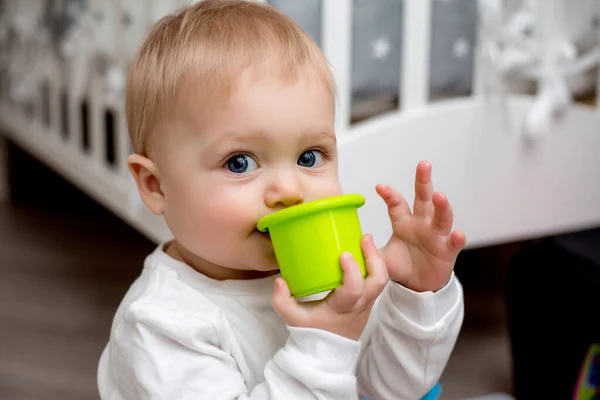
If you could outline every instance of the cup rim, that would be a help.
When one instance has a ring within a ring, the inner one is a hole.
[[[262,232],[268,232],[268,227],[283,222],[288,221],[295,218],[331,209],[354,206],[353,207],[359,208],[365,204],[365,197],[359,194],[345,194],[341,195],[324,198],[289,207],[272,213],[261,218],[257,223],[257,229]]]

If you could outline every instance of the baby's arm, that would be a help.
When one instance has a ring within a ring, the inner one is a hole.
[[[229,350],[234,343],[229,343],[227,336],[211,322],[194,317],[186,319],[180,315],[165,316],[165,310],[159,310],[147,304],[137,304],[132,309],[129,316],[113,333],[107,359],[110,379],[122,396],[111,397],[111,393],[107,393],[102,398],[199,400],[302,399],[349,399],[357,397],[355,369],[360,346],[358,342],[321,330],[306,328],[289,328],[290,334],[288,341],[264,367],[264,381],[250,390]]]
[[[391,281],[376,303],[367,326],[361,338],[363,346],[357,369],[358,387],[361,395],[377,400],[398,399],[416,400],[422,397],[439,379],[451,354],[461,327],[464,313],[462,288],[457,278],[453,274],[451,279],[444,288],[435,293],[431,292],[417,293]]]

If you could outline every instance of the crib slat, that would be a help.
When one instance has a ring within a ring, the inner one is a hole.
[[[351,30],[352,14],[352,0],[323,0],[322,17],[321,21],[322,43],[322,49],[330,65],[337,86],[336,131],[338,135],[342,135],[348,131],[350,123],[351,91],[351,60],[352,34]]]
[[[61,136],[62,134],[70,152],[79,152],[79,143],[80,139],[78,118],[79,120],[79,99],[74,98],[71,88],[68,81],[61,81],[61,96],[64,94],[66,106],[66,114],[61,110],[61,118],[66,117],[66,121],[62,121],[65,123],[66,133],[61,128]],[[61,109],[63,104],[62,103],[63,99],[61,98]],[[65,64],[67,63],[61,62]]]
[[[48,81],[50,116],[50,132],[57,137],[61,137],[63,134],[61,130],[63,122],[62,119],[61,89],[63,84],[59,71],[57,71],[56,60],[53,60],[47,80]]]
[[[32,101],[33,113],[33,120],[37,125],[43,126],[43,121],[42,123],[43,115],[43,107],[41,91],[42,87],[41,88],[42,79],[38,76],[34,77],[36,84],[33,90],[34,92]],[[33,50],[37,54],[36,61],[38,62],[44,59],[43,58],[42,54],[45,50],[36,45]]]
[[[68,119],[67,126],[68,135],[66,139],[68,147],[70,148],[69,152],[76,153],[81,153],[83,148],[83,135],[82,133],[83,129],[81,117],[81,106],[84,98],[75,95],[72,81],[66,77],[63,81],[64,88],[67,98]],[[64,64],[64,68],[71,72],[71,68],[68,61],[63,61]]]
[[[423,107],[427,104],[429,88],[431,25],[431,0],[404,0],[403,42],[402,51],[400,100],[399,105],[402,109],[407,110]]]
[[[88,153],[93,160],[93,163],[99,167],[102,167],[104,163],[104,154],[106,153],[106,149],[104,137],[104,102],[102,96],[102,81],[97,75],[92,74],[91,79],[89,97],[89,119],[90,148]]]
[[[474,50],[473,84],[472,92],[474,97],[480,96],[485,94],[487,84],[493,71],[491,70],[489,62],[485,58],[484,50],[486,43],[487,37],[485,37],[486,22],[482,14],[480,8],[480,1],[477,1],[478,13],[478,26],[477,26]]]
[[[124,110],[120,110],[116,117],[115,124],[116,122],[116,130],[117,136],[116,140],[117,146],[117,154],[116,154],[118,165],[119,173],[123,179],[128,179],[130,174],[128,169],[127,162],[127,158],[131,152],[130,149],[130,142],[128,133],[126,120]]]
[[[595,101],[596,109],[599,114],[600,112],[600,66],[597,70],[597,75]],[[596,2],[596,17],[598,20],[598,24],[600,25],[600,2]],[[600,27],[599,25],[597,28],[597,46],[600,46]]]

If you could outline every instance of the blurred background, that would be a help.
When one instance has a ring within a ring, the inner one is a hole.
[[[130,150],[122,115],[124,71],[150,23],[188,2],[183,0],[0,0],[0,399],[97,399],[96,368],[100,353],[107,340],[114,311],[140,270],[144,259],[169,232],[142,209],[123,161]],[[455,269],[465,288],[466,316],[459,340],[441,381],[443,400],[464,400],[500,392],[521,399],[571,399],[591,345],[600,342],[600,234],[593,224],[558,234],[501,240],[497,244],[464,250]],[[504,24],[496,38],[502,50],[513,44],[518,51],[509,86],[514,93],[535,96],[539,82],[529,68],[539,60],[535,39],[535,1],[421,0],[428,4],[429,50],[428,101],[432,103],[472,96],[477,86],[475,67],[480,39],[495,29],[489,11],[502,4],[505,13],[496,18]],[[401,108],[403,47],[406,43],[405,16],[407,0],[339,0],[351,5],[350,126]],[[586,59],[581,71],[563,83],[574,106],[596,113],[597,59],[600,34],[600,0],[570,2],[574,11],[564,30],[575,60]],[[270,4],[294,18],[322,46],[325,41],[326,0],[269,0]],[[600,171],[593,172],[598,180],[587,183],[598,188]]]

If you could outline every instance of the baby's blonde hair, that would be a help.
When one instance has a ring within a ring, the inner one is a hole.
[[[300,68],[311,67],[315,77],[334,98],[335,86],[324,56],[314,41],[290,18],[267,5],[241,0],[204,0],[187,7],[158,21],[152,28],[139,49],[129,70],[126,94],[126,114],[129,134],[133,149],[138,154],[146,155],[149,137],[161,129],[161,125],[172,116],[184,89],[193,85],[195,91],[201,90],[202,98],[211,101],[226,98],[232,91],[241,73],[250,67],[264,66],[266,60],[273,61],[269,72],[289,81],[297,78]]]

